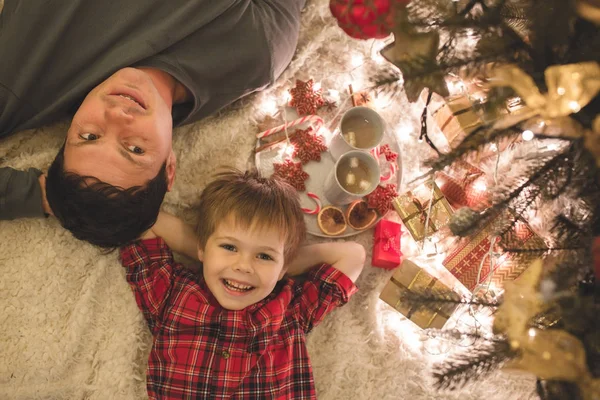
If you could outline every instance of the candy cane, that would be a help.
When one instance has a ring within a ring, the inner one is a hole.
[[[306,116],[287,123],[267,130],[259,133],[256,135],[257,139],[260,139],[278,132],[285,130],[286,128],[290,128],[304,123],[309,121],[314,124],[315,132],[317,132],[323,124],[324,122],[322,118],[318,116],[314,115],[308,115]]]
[[[307,214],[311,215],[315,215],[319,213],[321,209],[322,205],[320,200],[318,196],[312,192],[308,192],[307,195],[314,200],[316,204],[316,208],[312,210],[307,208],[302,208],[302,211]]]
[[[389,169],[389,173],[386,175],[382,175],[380,179],[383,182],[390,180],[394,175],[397,171],[397,164],[394,162],[390,162],[389,164],[390,168]]]
[[[370,150],[373,157],[379,162],[379,157],[381,153],[380,150],[380,146],[378,146]]]

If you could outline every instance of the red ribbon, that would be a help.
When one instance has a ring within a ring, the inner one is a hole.
[[[384,229],[382,235],[376,240],[375,245],[382,245],[383,251],[388,253],[391,249],[396,255],[400,256],[399,240],[397,242],[397,235],[391,233],[388,229]]]

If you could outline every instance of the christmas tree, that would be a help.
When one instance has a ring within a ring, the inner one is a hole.
[[[502,294],[476,290],[471,298],[459,300],[432,290],[406,293],[400,301],[419,307],[449,303],[466,304],[475,309],[490,309],[494,314],[493,333],[440,331],[434,332],[437,336],[470,337],[478,339],[475,345],[439,364],[434,374],[440,388],[455,389],[500,367],[522,370],[537,376],[537,393],[541,399],[600,399],[600,333],[596,322],[600,309],[596,279],[600,278],[600,120],[598,113],[600,106],[600,1],[593,0],[331,0],[330,7],[340,26],[347,34],[358,39],[381,39],[393,34],[393,41],[380,52],[389,62],[387,69],[370,71],[374,91],[393,95],[404,91],[410,101],[425,101],[421,136],[437,154],[427,162],[431,174],[447,172],[467,162],[471,165],[486,159],[499,166],[502,149],[518,147],[520,141],[534,140],[540,144],[536,153],[524,154],[513,151],[514,176],[510,179],[494,178],[496,185],[493,191],[477,201],[467,202],[452,217],[449,225],[453,235],[469,240],[484,231],[491,237],[488,268],[491,272],[502,256],[527,267],[519,278],[506,283]],[[452,113],[452,104],[465,97],[469,102],[468,109],[476,121],[456,137],[449,137],[450,151],[441,151],[428,137],[427,114],[435,95],[445,99]],[[541,241],[519,241],[519,227],[536,210],[552,227],[550,235]],[[460,183],[447,179],[461,190],[458,200],[473,199],[467,192],[474,180],[464,179]],[[502,244],[501,251],[493,244],[497,241]]]

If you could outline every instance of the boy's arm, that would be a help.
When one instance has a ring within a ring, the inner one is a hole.
[[[366,256],[364,247],[358,243],[349,241],[351,242],[338,242],[320,243],[301,247],[296,257],[288,266],[288,274],[293,275],[298,275],[306,272],[309,268],[322,263],[329,264],[344,274],[353,282],[357,280],[364,266]]]
[[[178,267],[173,258],[170,250],[162,239],[155,238],[136,242],[120,248],[120,261],[126,269],[126,279],[133,291],[138,305],[153,332],[162,314],[178,275],[177,271]]]
[[[189,225],[185,223],[180,219],[168,213],[161,211],[159,214],[156,222],[150,230],[152,232],[147,232],[140,238],[145,239],[156,237],[161,237],[173,251],[183,254],[195,260],[198,260],[198,249],[197,251],[198,240],[193,228]]]

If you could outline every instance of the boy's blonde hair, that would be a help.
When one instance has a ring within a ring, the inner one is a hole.
[[[229,168],[215,174],[215,179],[208,184],[201,195],[198,207],[198,221],[196,230],[199,240],[200,249],[204,249],[209,237],[217,228],[218,224],[229,216],[233,216],[235,223],[244,228],[260,229],[267,228],[279,230],[284,237],[284,259],[286,263],[293,259],[306,235],[306,228],[303,215],[296,190],[286,182],[277,178],[261,178],[256,170],[242,172],[234,168]]]

